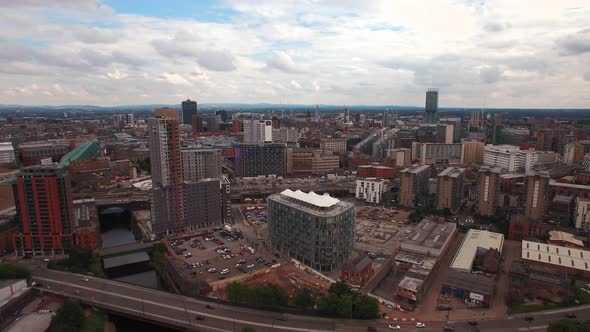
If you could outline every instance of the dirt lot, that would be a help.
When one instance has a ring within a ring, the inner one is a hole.
[[[358,207],[355,231],[356,232],[354,249],[359,253],[370,252],[374,253],[382,257],[389,257],[393,252],[399,248],[399,244],[413,228],[411,225],[404,225],[409,215],[407,211],[372,207]]]

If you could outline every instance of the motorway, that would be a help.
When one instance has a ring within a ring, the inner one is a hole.
[[[427,328],[415,328],[414,323],[390,322],[385,320],[373,321],[341,320],[295,315],[284,315],[289,319],[285,321],[277,320],[281,315],[277,313],[243,308],[205,301],[100,278],[88,277],[89,281],[83,281],[84,276],[70,273],[39,269],[33,272],[33,280],[41,284],[40,289],[46,292],[79,299],[83,302],[143,319],[161,322],[169,326],[174,326],[182,330],[209,331],[238,331],[247,326],[255,328],[257,332],[270,331],[366,331],[368,326],[375,326],[378,331],[388,331],[388,324],[400,325],[404,331],[441,331],[444,325],[454,326],[455,331],[476,331],[476,329],[465,322],[426,322]],[[551,321],[562,319],[567,312],[575,312],[579,318],[590,317],[590,306],[532,314],[535,319],[530,325],[530,331],[544,331]],[[479,320],[478,331],[529,331],[529,325],[522,316],[511,316],[501,320]],[[206,304],[212,305],[213,309],[207,309]],[[205,320],[197,320],[196,316],[201,316]]]

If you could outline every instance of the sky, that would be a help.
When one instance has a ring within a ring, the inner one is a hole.
[[[166,0],[0,0],[0,104],[45,105],[115,105],[176,104],[187,98],[203,103],[256,103],[425,106],[425,90],[434,86],[440,90],[439,107],[542,108],[590,108],[590,2],[571,0],[425,0],[421,1],[375,0],[232,0],[220,1]]]

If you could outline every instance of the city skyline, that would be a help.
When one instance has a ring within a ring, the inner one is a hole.
[[[365,105],[403,105],[423,107],[425,90],[432,87],[440,89],[439,107],[538,108],[585,108],[590,100],[585,92],[590,86],[590,72],[586,65],[590,54],[589,8],[581,1],[500,3],[431,1],[426,12],[423,3],[373,1],[360,5],[354,2],[332,2],[208,1],[195,3],[172,1],[163,6],[156,2],[83,0],[46,2],[32,0],[0,3],[0,58],[5,64],[1,70],[0,103],[31,105],[126,105],[176,103],[189,97],[200,103],[247,103]]]

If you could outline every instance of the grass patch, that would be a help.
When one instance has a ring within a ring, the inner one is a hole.
[[[558,304],[550,303],[552,304],[548,304],[540,305],[542,304],[532,305],[519,304],[517,305],[509,305],[508,308],[508,313],[511,314],[518,314],[534,312],[555,309],[556,309],[564,307],[566,306]]]
[[[590,304],[590,293],[589,293],[586,291],[579,288],[575,288],[574,292],[576,300],[580,302],[578,303],[582,305],[586,304]]]
[[[83,332],[103,332],[104,330],[104,322],[105,322],[103,314],[96,312],[92,312],[89,316],[85,318],[80,331]]]

